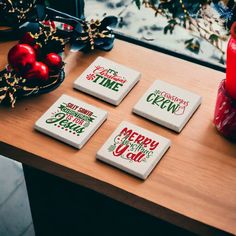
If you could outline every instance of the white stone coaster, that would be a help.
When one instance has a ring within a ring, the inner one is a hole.
[[[89,94],[105,101],[114,105],[118,105],[130,91],[139,80],[141,76],[140,72],[138,72],[125,66],[119,64],[107,59],[102,57],[98,57],[74,82],[74,88]]]
[[[170,140],[147,130],[133,124],[123,121],[113,133],[97,153],[96,158],[123,170],[124,171],[134,175],[142,179],[146,179],[155,166],[160,160],[164,154],[170,146],[171,142]]]
[[[107,117],[107,112],[84,102],[74,98],[67,95],[62,95],[43,115],[35,124],[35,129],[66,143],[79,149],[84,145],[106,119]]]
[[[201,103],[201,98],[199,95],[175,86],[160,80],[156,80],[152,85],[145,93],[134,107],[133,112],[137,114],[153,121],[157,123],[173,130],[177,132],[181,131]]]

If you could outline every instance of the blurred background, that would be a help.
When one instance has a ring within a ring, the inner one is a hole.
[[[88,20],[94,18],[102,19],[104,16],[111,15],[117,16],[119,20],[118,26],[114,29],[117,34],[122,36],[128,40],[133,39],[132,41],[156,50],[160,49],[165,49],[170,52],[175,52],[177,56],[185,55],[190,58],[196,59],[203,62],[215,65],[217,69],[225,70],[225,52],[227,43],[229,36],[229,29],[235,18],[235,4],[234,0],[213,1],[201,0],[185,1],[187,0],[96,0],[58,1],[48,0],[48,5],[59,10],[66,11],[71,14],[79,17],[78,6],[84,6],[84,15]]]

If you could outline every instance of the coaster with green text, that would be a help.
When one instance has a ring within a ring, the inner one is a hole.
[[[130,91],[139,80],[141,75],[140,72],[134,70],[125,66],[112,61],[102,57],[98,57],[74,82],[74,88],[75,88],[81,91],[89,94],[98,98],[114,105],[118,105]]]
[[[198,95],[189,91],[170,84],[160,80],[156,80],[140,99],[134,107],[133,112],[157,123],[173,130],[177,132],[181,132],[181,131],[201,103],[201,97]]]
[[[107,118],[107,112],[84,102],[74,98],[67,95],[62,95],[39,119],[35,124],[35,129],[44,133],[54,138],[64,142],[79,149],[84,145],[100,126]]]

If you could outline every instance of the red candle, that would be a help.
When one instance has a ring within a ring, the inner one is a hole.
[[[235,21],[231,27],[231,35],[230,39],[228,43],[227,51],[227,55],[226,74],[226,89],[229,95],[234,99],[236,99],[236,23]]]

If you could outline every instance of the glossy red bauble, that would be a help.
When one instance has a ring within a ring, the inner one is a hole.
[[[41,47],[37,44],[36,44],[32,46],[35,51],[37,58],[40,54]]]
[[[50,72],[54,72],[58,71],[62,68],[63,64],[61,56],[55,53],[49,53],[45,58],[44,62],[48,67]]]
[[[11,48],[8,54],[8,62],[16,72],[24,73],[24,71],[27,71],[30,67],[30,65],[34,63],[36,60],[36,55],[34,50],[30,45],[24,44],[18,44]]]
[[[32,46],[35,44],[35,40],[33,36],[30,32],[27,32],[27,34],[26,32],[20,40],[20,43],[23,44],[28,44]]]
[[[27,44],[31,46],[32,46],[32,47],[35,51],[37,57],[40,53],[40,48],[39,44],[37,44],[35,39],[33,35],[29,32],[28,32],[24,34],[20,41],[21,44]]]
[[[22,76],[27,79],[27,83],[33,85],[39,85],[39,83],[43,83],[47,81],[49,77],[49,72],[48,68],[44,63],[35,61],[36,62],[31,65],[31,68]]]

